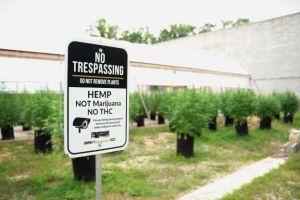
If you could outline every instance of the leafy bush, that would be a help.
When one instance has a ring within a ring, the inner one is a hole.
[[[267,117],[271,118],[276,114],[280,112],[280,102],[272,96],[268,96],[260,95],[256,97],[256,112],[255,112],[258,117],[263,118]]]
[[[44,130],[46,127],[46,119],[50,116],[52,111],[51,106],[51,105],[55,99],[55,94],[52,92],[48,90],[44,90],[46,91],[39,91],[34,94],[32,100],[33,106],[32,111],[32,115],[33,119],[32,121],[34,126],[40,130]]]
[[[163,92],[165,93],[160,93],[159,97],[158,110],[159,115],[160,115],[168,119],[171,119],[172,111],[174,107],[174,101],[176,97],[176,93],[174,92]]]
[[[255,110],[255,95],[253,91],[245,89],[239,89],[232,91],[232,93],[229,97],[229,102],[228,106],[229,112],[235,120],[243,122],[244,121],[246,121],[247,116],[249,116],[253,114]]]
[[[282,109],[281,108],[281,104],[283,93],[278,93],[274,91],[273,91],[271,95],[271,97],[275,99],[279,104],[280,108],[279,113]]]
[[[295,113],[299,108],[299,100],[295,94],[295,93],[288,91],[281,95],[281,110],[286,113]]]
[[[224,116],[231,116],[232,114],[230,112],[230,96],[231,96],[233,92],[232,90],[228,90],[220,94],[220,108]]]
[[[205,92],[208,98],[209,98],[209,102],[211,103],[211,110],[210,110],[212,118],[216,117],[218,116],[218,112],[220,108],[221,103],[220,100],[220,96],[218,94],[208,91],[210,92]]]
[[[159,93],[157,92],[152,92],[149,94],[144,96],[146,105],[147,105],[147,109],[151,112],[155,112],[156,113],[158,109],[159,97]]]
[[[49,106],[49,109],[52,111],[44,121],[45,129],[46,132],[50,132],[51,133],[56,137],[57,137],[59,142],[58,146],[60,150],[63,150],[63,143],[64,123],[64,105],[63,94],[55,94]]]
[[[26,125],[31,126],[33,123],[33,115],[32,111],[34,107],[33,100],[33,94],[27,93],[24,93],[20,94],[20,113],[19,123],[26,124]]]
[[[202,132],[202,129],[207,127],[209,122],[211,118],[211,114],[212,104],[207,94],[205,93],[199,93],[194,88],[190,90],[182,91],[176,95],[176,99],[173,110],[172,115],[172,121],[175,128],[177,132],[183,134],[193,136],[200,136]]]
[[[18,94],[16,94],[5,92],[0,92],[0,127],[3,127],[8,125],[12,126],[16,123],[18,119],[19,109],[18,98]]]
[[[145,115],[144,108],[141,101],[140,95],[136,92],[129,95],[129,117],[131,122],[136,121],[139,116],[141,116]]]

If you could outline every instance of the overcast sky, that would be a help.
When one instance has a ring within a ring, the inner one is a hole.
[[[124,29],[130,29],[148,26],[153,33],[171,24],[178,23],[192,24],[199,27],[207,22],[214,23],[218,23],[222,20],[230,20],[240,18],[238,17],[248,18],[252,21],[259,21],[267,19],[290,14],[300,12],[300,0],[225,0],[153,0],[149,1],[141,0],[43,0],[0,0],[0,23],[1,27],[0,36],[0,48],[12,48],[17,49],[40,50],[49,49],[50,52],[56,50],[58,46],[62,47],[70,39],[75,38],[79,38],[86,34],[85,30],[99,18],[106,18],[109,24],[115,24]]]

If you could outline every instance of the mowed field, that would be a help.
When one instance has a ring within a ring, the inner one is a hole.
[[[176,155],[176,134],[170,132],[167,125],[154,127],[134,128],[130,129],[130,142],[128,148],[124,151],[106,154],[102,156],[102,186],[104,199],[173,199],[196,188],[197,186],[204,185],[227,174],[237,170],[243,166],[277,153],[282,145],[288,141],[289,131],[292,127],[300,128],[299,113],[296,113],[294,124],[285,124],[281,121],[274,121],[272,130],[258,130],[258,119],[254,117],[248,119],[250,128],[249,136],[238,136],[235,132],[234,127],[222,127],[222,119],[218,120],[220,126],[216,132],[205,130],[201,137],[195,139],[195,156],[191,158],[186,158]],[[57,150],[49,154],[35,154],[33,150],[33,141],[0,142],[0,199],[6,200],[19,199],[95,199],[95,182],[86,183],[74,180],[72,170],[71,160],[61,152]],[[300,173],[293,173],[297,178],[292,180],[299,180]],[[286,167],[282,169],[283,173],[290,168]],[[265,184],[261,184],[262,191],[264,186],[271,187]],[[247,190],[257,191],[255,187]],[[233,195],[225,199],[233,199]],[[287,187],[283,182],[281,187]],[[299,189],[299,184],[294,187]],[[240,199],[238,195],[234,199]],[[277,185],[281,186],[281,181]]]

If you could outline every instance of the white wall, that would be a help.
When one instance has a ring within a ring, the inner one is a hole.
[[[196,36],[187,37],[156,44],[162,47],[170,47],[184,51],[192,50],[197,51],[199,55],[205,54],[212,56],[235,60],[244,67],[251,75],[263,93],[270,93],[274,90],[279,91],[291,90],[300,96],[300,13],[281,17],[233,28],[209,32],[196,35]]]
[[[33,91],[46,86],[51,89],[60,90],[64,83],[65,63],[57,61],[40,60],[32,59],[18,58],[0,57],[0,82],[5,82],[7,90],[16,90],[21,91],[25,88],[29,91]],[[201,88],[199,87],[208,86],[215,88],[230,88],[235,87],[250,88],[249,78],[242,78],[219,75],[216,75],[204,73],[198,73],[179,71],[175,71],[159,69],[135,67],[130,66],[129,71],[129,91],[137,91],[136,85],[148,86],[152,85],[171,86],[183,86]]]
[[[205,86],[211,86],[212,88],[216,87],[231,88],[241,87],[242,88],[250,88],[251,86],[250,82],[248,78],[238,77],[233,77],[220,75],[216,75],[204,73],[198,73],[179,71],[174,71],[159,69],[147,68],[133,67],[131,66],[129,73],[129,83],[130,91],[136,90],[136,85],[153,85],[172,86],[170,85],[177,86],[184,86],[193,87],[199,88]]]
[[[41,89],[47,87],[53,90],[60,90],[61,86],[64,81],[64,62],[43,60],[33,59],[17,58],[7,57],[0,57],[0,82],[2,82],[6,85],[6,90],[22,91],[25,89],[28,91],[33,91]]]

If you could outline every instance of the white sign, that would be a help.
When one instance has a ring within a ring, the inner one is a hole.
[[[128,92],[127,88],[128,62],[128,57],[125,49],[76,41],[72,41],[68,46],[68,50],[66,58],[67,68],[67,76],[65,96],[65,152],[72,158],[99,154],[121,150],[125,149],[128,143]]]

